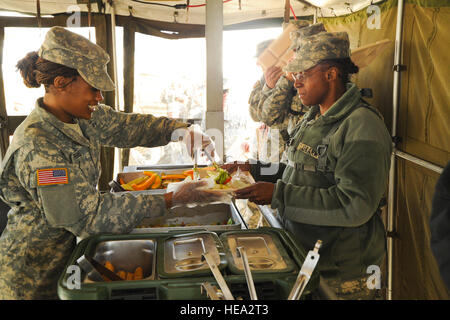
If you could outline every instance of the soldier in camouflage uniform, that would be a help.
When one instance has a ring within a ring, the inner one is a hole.
[[[277,149],[272,152],[272,141],[279,141],[279,139],[274,139],[269,127],[263,123],[257,130],[256,137],[257,143],[256,158],[264,162],[279,161],[279,155],[283,153],[284,150],[279,150]],[[256,122],[261,122],[259,115],[259,111],[258,107],[262,98],[262,91],[264,87],[267,87],[266,79],[266,75],[263,75],[254,85],[248,100],[250,116]],[[255,56],[256,58],[269,46],[273,39],[272,39],[261,42],[257,46],[257,51]],[[284,146],[280,143],[280,147]]]
[[[274,87],[270,88],[266,86],[261,94],[263,97],[256,108],[259,111],[258,116],[260,121],[272,128],[279,130],[280,136],[280,149],[285,150],[288,137],[292,130],[300,121],[309,108],[303,105],[294,86],[294,80],[288,71],[285,74],[280,76]],[[309,25],[304,25],[295,31],[291,32],[290,36],[291,42],[290,50],[297,51],[296,45],[299,38],[326,31],[322,23]]]
[[[286,67],[285,71],[292,72],[295,79],[295,87],[303,104],[312,107],[291,133],[287,152],[288,163],[280,178],[272,183],[263,181],[274,177],[264,177],[256,164],[224,165],[229,170],[237,166],[249,170],[258,182],[252,186],[236,191],[236,198],[244,198],[259,204],[268,204],[277,209],[284,221],[284,227],[293,234],[297,243],[306,250],[313,248],[317,240],[322,240],[321,256],[317,267],[321,275],[340,299],[372,299],[377,292],[376,284],[367,272],[380,265],[385,253],[385,229],[379,214],[379,204],[387,185],[390,163],[391,139],[380,113],[363,100],[356,85],[348,81],[349,75],[358,71],[358,67],[351,62],[348,35],[344,32],[331,33],[323,32],[313,35],[299,38],[296,56]]]
[[[0,196],[11,208],[8,214],[8,224],[0,239],[0,299],[57,299],[57,281],[76,244],[76,236],[81,238],[100,233],[129,233],[143,218],[164,215],[172,205],[183,203],[175,194],[153,195],[126,193],[100,193],[97,187],[100,174],[100,149],[102,145],[124,148],[138,146],[152,147],[164,145],[176,139],[176,129],[186,130],[187,125],[164,117],[157,118],[151,115],[129,114],[114,111],[110,106],[96,104],[103,99],[101,91],[114,90],[114,85],[106,71],[106,67],[109,57],[101,48],[78,35],[59,27],[54,27],[47,33],[46,38],[39,51],[29,54],[17,64],[27,86],[38,87],[44,83],[46,91],[45,96],[37,100],[36,107],[17,129],[0,168]],[[48,80],[45,73],[60,69],[61,74]],[[46,71],[42,66],[50,66],[52,70]],[[188,137],[192,136],[188,128]]]

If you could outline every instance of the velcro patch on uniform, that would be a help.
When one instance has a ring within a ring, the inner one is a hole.
[[[38,169],[37,172],[37,182],[38,186],[50,185],[63,184],[68,184],[68,169],[66,168],[52,168],[48,169]]]

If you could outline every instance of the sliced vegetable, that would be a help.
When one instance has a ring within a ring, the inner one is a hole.
[[[134,191],[134,190],[130,185],[126,184],[121,184],[121,186],[124,190],[129,191]]]
[[[151,189],[157,189],[161,187],[162,180],[160,176],[156,174],[155,175],[155,180],[152,186],[151,185]]]
[[[189,170],[187,170],[183,172],[183,175],[188,176],[192,177],[190,178],[193,179],[193,169]]]
[[[215,178],[215,182],[218,184],[224,184],[226,180],[228,182],[227,180],[230,176],[226,170],[219,168],[218,167],[218,172],[219,172],[218,176]]]
[[[183,174],[169,174],[167,175],[163,175],[160,177],[164,180],[165,179],[179,179],[183,180],[187,177]]]
[[[136,191],[146,190],[151,187],[154,182],[155,182],[157,175],[155,174],[154,173],[151,177],[147,176],[148,180],[147,178],[145,181],[138,185],[132,185],[133,189],[138,190]]]
[[[223,184],[226,184],[231,181],[232,177],[230,176],[228,176],[228,177],[224,182]]]
[[[106,268],[113,272],[114,272],[114,267],[110,261],[106,261],[105,266]]]
[[[126,280],[127,275],[125,271],[121,270],[115,274],[119,275],[118,276],[124,280]]]
[[[139,280],[143,279],[143,271],[142,267],[138,267],[135,269],[134,276],[134,280]]]
[[[133,180],[128,182],[127,184],[130,186],[132,186],[134,184],[139,184],[143,182],[144,180],[148,179],[148,176],[144,175],[145,176],[141,176]]]
[[[119,178],[119,183],[122,184],[120,185],[125,184],[124,180],[121,178]]]
[[[143,174],[149,176],[151,176],[157,173],[150,171],[143,171]]]

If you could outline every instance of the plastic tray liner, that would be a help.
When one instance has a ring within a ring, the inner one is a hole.
[[[240,274],[244,272],[244,268],[242,260],[237,254],[237,247],[243,247],[247,255],[251,271],[256,273],[275,272],[291,272],[295,267],[294,263],[287,253],[277,235],[268,231],[247,230],[238,233],[232,232],[223,233],[220,238],[224,245],[228,262],[228,266],[232,272]]]
[[[86,252],[90,252],[95,260],[104,265],[108,260],[114,267],[114,272],[123,271],[131,273],[134,273],[138,267],[142,267],[143,279],[147,280],[151,280],[155,279],[156,263],[156,255],[157,241],[150,239],[135,239],[131,240],[115,240],[99,242],[95,247],[95,249],[87,247]],[[93,282],[88,273],[85,282]]]
[[[198,232],[196,233],[184,234],[170,237],[164,240],[164,244],[158,249],[158,274],[162,277],[178,277],[210,275],[211,272],[206,260],[202,259],[202,254],[208,252],[213,258],[215,263],[219,269],[223,269],[226,265],[224,250],[217,234],[210,232]]]
[[[199,229],[199,227],[205,227],[205,229],[215,231],[221,230],[225,231],[241,229],[243,224],[242,219],[236,208],[233,204],[209,204],[211,205],[199,206],[191,208],[185,207],[177,207],[170,210],[169,213],[161,217],[151,218],[144,218],[141,222],[139,226],[132,231],[134,233],[147,233],[164,231],[165,229],[170,228],[170,230]]]

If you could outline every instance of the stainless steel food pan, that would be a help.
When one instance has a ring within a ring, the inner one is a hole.
[[[111,262],[114,267],[114,273],[121,270],[132,273],[135,272],[136,268],[141,267],[143,272],[143,279],[150,280],[155,279],[156,259],[156,247],[157,243],[155,240],[141,239],[134,240],[118,240],[106,241],[98,243],[95,249],[94,258],[96,260],[104,265],[107,261]]]
[[[220,238],[225,248],[227,254],[229,267],[235,271],[240,272],[244,270],[242,259],[238,257],[237,248],[242,247],[245,251],[247,255],[249,265],[251,270],[257,272],[285,272],[293,270],[294,265],[284,249],[281,243],[275,234],[265,233],[258,233],[257,230],[251,230],[251,232],[231,232],[223,233]]]
[[[144,218],[139,227],[134,229],[131,233],[147,233],[164,232],[170,230],[181,230],[204,229],[210,231],[226,231],[246,229],[247,227],[234,203],[229,204],[213,204],[191,208],[185,207],[179,207],[171,209],[169,213],[163,217],[151,218]],[[231,217],[232,223],[227,225],[227,223]]]

